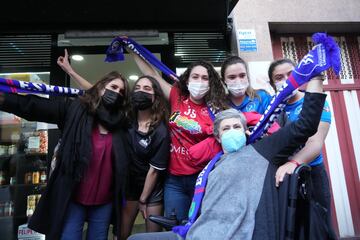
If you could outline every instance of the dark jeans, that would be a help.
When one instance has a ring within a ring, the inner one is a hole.
[[[168,175],[165,181],[164,192],[164,196],[165,216],[169,217],[174,209],[177,217],[180,222],[184,220],[188,219],[188,212],[192,199],[194,191],[196,179],[198,174],[189,175],[185,176],[177,176],[169,174]]]
[[[102,205],[92,206],[86,206],[77,203],[71,202],[68,207],[63,229],[61,240],[82,240],[83,227],[86,220],[88,222],[87,235],[87,240],[104,240],[108,239],[108,231],[110,223],[112,211],[112,203]]]

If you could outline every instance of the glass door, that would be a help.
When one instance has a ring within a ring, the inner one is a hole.
[[[27,223],[28,219],[33,213],[43,191],[47,181],[48,134],[49,124],[38,122],[31,122],[12,114],[0,111],[0,231],[2,239],[17,239],[18,231],[19,226]],[[33,72],[31,73],[17,73],[1,74],[1,78],[5,78],[49,84],[49,72]],[[45,95],[41,97],[49,97]]]

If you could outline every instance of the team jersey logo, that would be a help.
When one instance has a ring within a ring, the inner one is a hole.
[[[258,105],[254,102],[249,102],[246,107],[246,112],[249,112],[257,110],[256,109],[256,105]]]
[[[176,124],[177,126],[182,128],[188,131],[192,134],[195,134],[202,133],[201,127],[200,127],[199,123],[195,121],[184,116],[181,116],[178,110],[171,115],[171,116],[169,120],[170,124]]]
[[[151,141],[151,137],[147,137],[149,138],[144,138],[139,141],[139,144],[144,148],[146,148],[150,145]]]
[[[330,112],[330,107],[328,106],[324,106],[323,109],[324,112]]]

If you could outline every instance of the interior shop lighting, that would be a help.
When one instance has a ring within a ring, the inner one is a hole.
[[[139,78],[138,75],[131,75],[130,74],[129,79],[135,81]]]
[[[81,61],[85,58],[83,56],[79,55],[73,55],[71,56],[72,60],[79,61]]]

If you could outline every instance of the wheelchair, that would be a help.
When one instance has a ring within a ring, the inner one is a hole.
[[[285,177],[280,187],[279,191],[287,192],[287,196],[284,200],[280,202],[279,210],[280,220],[280,240],[318,239],[336,239],[333,234],[331,229],[331,225],[326,218],[327,210],[318,203],[313,200],[310,193],[313,191],[310,173],[311,173],[311,167],[306,164],[302,164],[295,169],[294,173]],[[163,227],[165,230],[170,231],[174,226],[181,225],[185,225],[186,221],[179,223],[176,217],[176,213],[173,211],[169,217],[149,215],[149,219]]]

